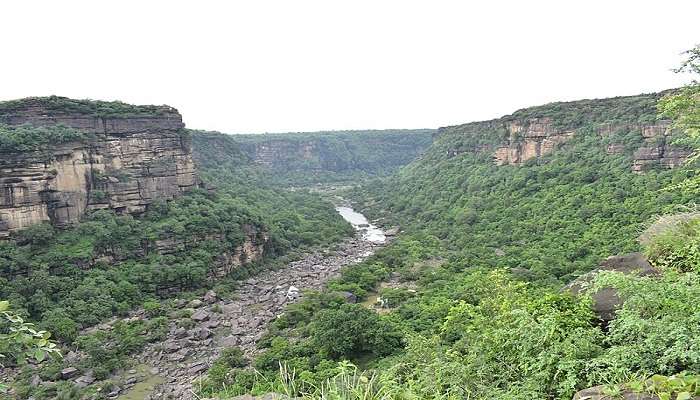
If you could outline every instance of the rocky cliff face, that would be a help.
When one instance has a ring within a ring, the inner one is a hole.
[[[514,121],[507,124],[507,128],[509,135],[507,141],[496,149],[494,153],[494,162],[498,165],[520,165],[529,160],[535,158],[539,158],[553,151],[557,145],[564,143],[573,136],[574,132],[570,130],[561,130],[555,128],[551,118],[533,118],[522,121]]]
[[[6,237],[12,232],[45,221],[61,227],[74,223],[89,209],[112,209],[120,213],[138,214],[144,212],[149,204],[157,200],[170,200],[196,185],[197,181],[191,150],[191,141],[184,128],[180,114],[174,109],[167,106],[151,108],[147,112],[112,116],[100,116],[89,110],[62,110],[41,99],[26,99],[13,106],[0,108],[0,123],[11,125],[51,126],[61,125],[89,134],[86,140],[70,142],[31,151],[5,151],[0,154],[0,237]]]
[[[512,114],[498,119],[442,128],[438,132],[438,141],[449,158],[464,153],[491,154],[496,165],[511,165],[520,166],[530,160],[541,158],[551,153],[578,134],[598,135],[608,154],[626,154],[632,157],[630,169],[635,172],[642,172],[652,167],[673,168],[682,165],[692,151],[673,145],[672,132],[668,121],[657,121],[656,102],[669,91],[635,96],[555,103],[519,110]]]
[[[598,134],[603,138],[610,136],[616,131],[621,130],[626,130],[637,132],[643,140],[643,145],[634,151],[633,158],[632,170],[639,173],[644,171],[649,168],[656,166],[660,166],[664,168],[674,168],[682,165],[693,151],[672,145],[672,132],[669,121],[661,121],[657,123],[648,125],[638,124],[617,125],[609,124],[605,124],[598,129]],[[625,151],[625,145],[621,143],[610,143],[607,148],[608,154],[616,154]]]

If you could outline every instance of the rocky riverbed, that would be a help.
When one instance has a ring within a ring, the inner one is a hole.
[[[192,311],[190,329],[182,328],[177,320],[170,321],[170,331],[166,340],[148,347],[137,357],[139,363],[148,365],[152,374],[163,378],[164,382],[155,387],[147,399],[195,399],[192,383],[204,374],[225,348],[238,346],[249,359],[261,351],[256,348],[256,343],[266,331],[267,324],[283,312],[286,305],[298,301],[306,290],[317,290],[322,288],[328,280],[337,276],[341,268],[362,261],[386,243],[367,240],[360,229],[356,236],[341,243],[333,251],[318,250],[278,270],[265,272],[243,282],[231,299],[221,299],[211,290],[203,298],[179,304],[183,309],[188,308]],[[129,398],[129,391],[125,390],[120,398]]]

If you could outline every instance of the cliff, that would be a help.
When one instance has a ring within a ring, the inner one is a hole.
[[[183,125],[181,115],[173,108],[165,106],[132,106],[121,103],[79,101],[56,97],[24,99],[0,104],[0,123],[6,134],[0,150],[0,237],[7,237],[11,232],[45,221],[61,228],[76,222],[86,211],[96,209],[112,209],[119,213],[140,214],[154,201],[173,199],[197,184],[191,149],[191,140]],[[40,140],[51,126],[75,132],[71,140]]]
[[[447,156],[452,157],[466,152],[490,153],[496,165],[521,165],[530,160],[539,159],[549,154],[578,134],[596,134],[609,155],[629,153],[632,159],[630,169],[638,173],[654,167],[673,168],[680,166],[692,154],[690,150],[673,144],[673,134],[669,122],[656,120],[656,101],[667,92],[644,95],[555,103],[521,110],[499,119],[443,128],[438,131],[438,137],[447,136]]]

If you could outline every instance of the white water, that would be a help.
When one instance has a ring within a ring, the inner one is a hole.
[[[351,207],[341,206],[336,208],[339,214],[347,221],[352,224],[354,228],[362,233],[362,238],[367,241],[375,243],[383,243],[387,240],[383,230],[375,225],[371,224],[364,215],[355,211]]]

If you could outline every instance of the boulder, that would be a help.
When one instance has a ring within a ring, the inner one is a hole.
[[[210,291],[207,291],[203,298],[204,302],[211,304],[215,303],[218,299],[218,295],[212,290],[208,290]]]
[[[635,273],[641,276],[656,276],[660,275],[660,271],[651,266],[647,259],[640,253],[632,253],[621,256],[612,256],[601,262],[600,267],[592,272],[583,275],[568,284],[565,289],[576,295],[582,293],[592,282],[597,274],[602,271],[612,271],[627,274]],[[601,321],[606,325],[614,318],[618,309],[622,306],[623,302],[614,288],[602,288],[592,294],[593,303],[593,308]]]
[[[210,315],[207,311],[203,310],[197,310],[191,317],[191,319],[198,322],[202,322],[207,321],[210,317]]]
[[[347,303],[357,303],[357,296],[354,294],[350,292],[341,292],[339,293]]]
[[[203,304],[203,302],[202,301],[198,299],[194,299],[189,303],[189,307],[192,308],[198,308],[202,306]]]
[[[398,227],[393,227],[391,228],[386,230],[384,233],[386,237],[392,237],[398,235],[400,228]]]
[[[70,379],[78,375],[79,372],[77,368],[71,367],[66,367],[68,368],[64,368],[61,372],[61,378],[65,380]]]

